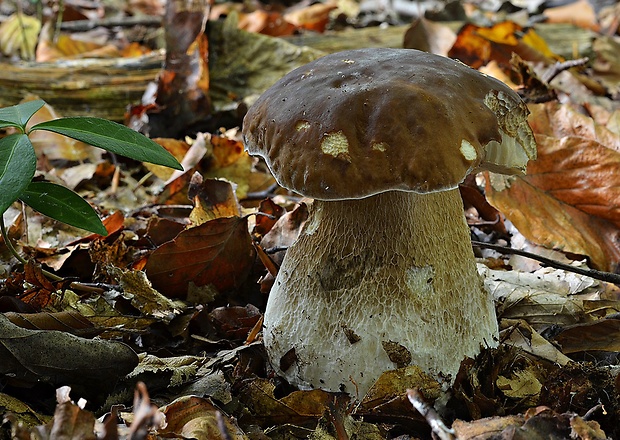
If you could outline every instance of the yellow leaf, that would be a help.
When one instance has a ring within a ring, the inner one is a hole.
[[[27,60],[33,60],[35,56],[35,50],[41,26],[41,22],[36,18],[17,13],[10,16],[0,27],[0,51],[7,56],[18,56],[22,59]]]

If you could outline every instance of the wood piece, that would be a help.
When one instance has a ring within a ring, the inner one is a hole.
[[[157,52],[143,56],[131,58],[97,59],[81,59],[60,61],[48,63],[23,62],[15,63],[0,63],[0,69],[4,72],[0,76],[0,107],[18,104],[28,93],[36,95],[61,111],[64,116],[95,116],[118,121],[123,121],[127,104],[139,102],[148,82],[154,80],[160,71],[163,59],[163,53]]]

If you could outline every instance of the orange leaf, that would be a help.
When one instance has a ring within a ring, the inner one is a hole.
[[[323,32],[329,21],[329,16],[330,12],[338,7],[336,3],[329,2],[327,3],[316,3],[312,5],[286,13],[284,16],[285,20],[297,27],[318,32]]]
[[[478,68],[493,60],[503,67],[508,68],[514,52],[527,61],[547,61],[558,58],[551,51],[542,39],[531,29],[526,31],[515,22],[505,21],[496,24],[491,27],[482,27],[471,24],[465,24],[458,33],[456,41],[448,53],[449,57],[458,59],[474,68]]]
[[[522,234],[535,243],[577,254],[588,255],[595,266],[602,269],[614,271],[620,261],[620,175],[617,170],[620,166],[620,137],[567,106],[554,103],[531,106],[531,122],[538,144],[538,160],[529,163],[527,176],[514,178],[500,183],[495,176],[487,186],[489,200],[512,221]]]
[[[159,292],[170,297],[185,297],[190,281],[199,287],[211,284],[220,292],[230,291],[240,286],[248,275],[254,262],[255,252],[248,230],[247,219],[238,217],[215,219],[193,228],[181,232],[174,240],[164,244],[151,254],[145,268],[148,277]]]

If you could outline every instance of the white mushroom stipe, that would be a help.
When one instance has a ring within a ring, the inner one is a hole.
[[[492,302],[477,273],[458,189],[422,195],[408,192],[388,192],[360,200],[338,201],[314,201],[306,230],[289,250],[271,292],[265,316],[264,341],[277,372],[290,382],[303,388],[319,387],[334,391],[341,390],[361,398],[382,372],[399,367],[399,359],[410,357],[410,363],[437,376],[455,376],[464,357],[478,354],[482,346],[496,346],[497,326]],[[284,356],[292,350],[295,361],[288,365]],[[401,347],[397,356],[385,347]]]

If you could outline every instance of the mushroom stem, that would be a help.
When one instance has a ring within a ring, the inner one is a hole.
[[[413,364],[450,383],[454,378],[464,357],[478,355],[481,346],[496,346],[498,328],[492,301],[478,274],[458,189],[426,194],[392,191],[358,200],[332,201],[314,201],[309,218],[298,240],[289,249],[271,291],[265,315],[264,341],[273,366],[285,378],[298,386],[348,392],[361,398],[384,371]]]

